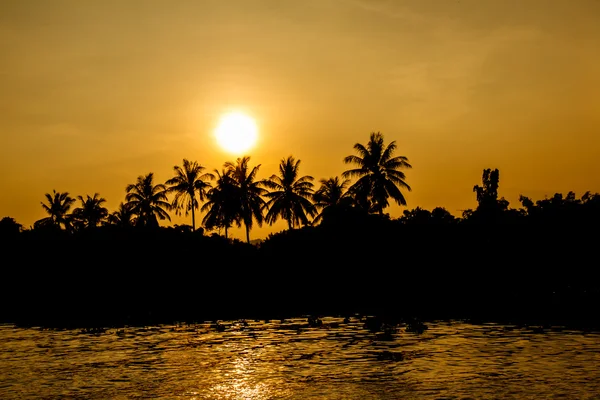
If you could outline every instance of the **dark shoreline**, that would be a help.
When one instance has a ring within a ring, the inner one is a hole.
[[[20,236],[17,240],[3,240],[2,290],[0,294],[0,322],[50,326],[145,325],[180,322],[246,319],[276,319],[310,315],[376,315],[396,322],[416,318],[422,320],[445,320],[449,319],[543,325],[554,324],[593,328],[600,327],[600,268],[596,267],[598,231],[575,225],[432,226],[405,226],[375,219],[372,224],[314,227],[282,232],[256,246],[215,236],[164,230],[140,233],[100,230],[77,236]]]
[[[202,295],[177,295],[173,292],[167,297],[141,299],[142,293],[131,294],[129,298],[120,297],[121,301],[104,297],[70,302],[73,292],[65,292],[52,298],[45,295],[32,297],[20,304],[16,303],[3,307],[3,317],[0,322],[13,323],[19,326],[37,326],[51,328],[78,328],[140,326],[196,323],[209,321],[258,320],[278,320],[299,317],[351,316],[374,317],[393,325],[409,321],[460,320],[478,324],[493,323],[509,325],[551,327],[560,325],[567,328],[600,331],[600,319],[597,315],[597,306],[600,302],[600,294],[580,294],[562,302],[536,295],[536,298],[519,298],[512,301],[483,299],[477,302],[456,298],[449,300],[443,296],[411,301],[409,293],[395,299],[375,293],[365,293],[365,297],[353,296],[346,298],[330,293],[326,296],[313,296],[304,300],[280,295],[273,299],[268,296],[254,296],[248,292],[239,292],[237,296],[230,296],[225,303],[218,303],[218,293],[206,292]]]
[[[64,320],[28,319],[20,320],[0,321],[0,324],[12,325],[16,328],[51,330],[80,330],[85,333],[101,332],[112,329],[161,326],[168,325],[183,326],[209,323],[217,327],[221,325],[226,326],[228,322],[245,321],[265,322],[278,321],[282,322],[298,318],[304,320],[306,327],[321,327],[311,322],[311,319],[320,320],[328,317],[358,319],[368,327],[369,321],[381,321],[381,328],[368,328],[374,332],[385,332],[385,326],[395,329],[401,327],[407,328],[416,324],[423,327],[423,331],[427,329],[429,324],[443,322],[451,323],[458,322],[476,325],[497,325],[509,327],[513,329],[528,329],[538,333],[543,333],[548,331],[559,332],[567,330],[591,333],[600,333],[600,323],[597,319],[587,320],[558,319],[490,318],[405,318],[399,317],[391,318],[368,314],[364,315],[356,313],[347,316],[330,314],[303,315],[305,314],[283,316],[279,315],[269,317],[263,314],[261,319],[254,314],[254,318],[236,317],[207,319],[188,319],[190,320],[149,318],[143,319],[112,319],[80,320],[74,319]]]

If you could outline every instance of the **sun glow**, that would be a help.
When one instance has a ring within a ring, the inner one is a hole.
[[[223,149],[231,153],[238,154],[244,153],[255,145],[258,137],[258,128],[256,122],[252,118],[245,114],[238,112],[230,112],[221,117],[215,131],[216,140]]]

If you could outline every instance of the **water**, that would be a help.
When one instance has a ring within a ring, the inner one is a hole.
[[[407,332],[402,324],[390,335],[369,331],[357,317],[346,323],[340,318],[324,318],[320,327],[309,327],[305,318],[278,321],[224,321],[220,330],[211,324],[113,328],[100,332],[87,332],[79,330],[49,330],[0,325],[0,399],[159,399],[505,399],[600,399],[600,334],[556,327],[540,329],[493,324],[475,325],[457,321],[427,323],[428,329],[422,333]]]

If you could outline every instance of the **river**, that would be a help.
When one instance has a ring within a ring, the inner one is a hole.
[[[409,332],[404,325],[398,325],[396,332],[386,333],[370,331],[360,318],[324,317],[320,326],[310,326],[305,318],[265,321],[220,321],[219,325],[211,323],[111,328],[89,331],[79,329],[61,330],[0,324],[0,399],[6,399],[379,399],[600,399],[600,332],[573,330],[562,327],[539,327],[490,324],[472,324],[460,321],[429,321],[424,332]]]

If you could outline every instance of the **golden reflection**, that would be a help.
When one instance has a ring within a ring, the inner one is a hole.
[[[222,380],[210,389],[211,395],[220,399],[241,399],[264,400],[284,397],[292,394],[279,379],[272,379],[276,372],[274,369],[270,371],[264,371],[270,366],[261,363],[260,367],[261,371],[257,374],[257,363],[260,359],[260,355],[264,348],[246,349],[243,354],[232,360],[222,371]],[[260,376],[264,377],[269,376],[268,381],[260,380]]]

